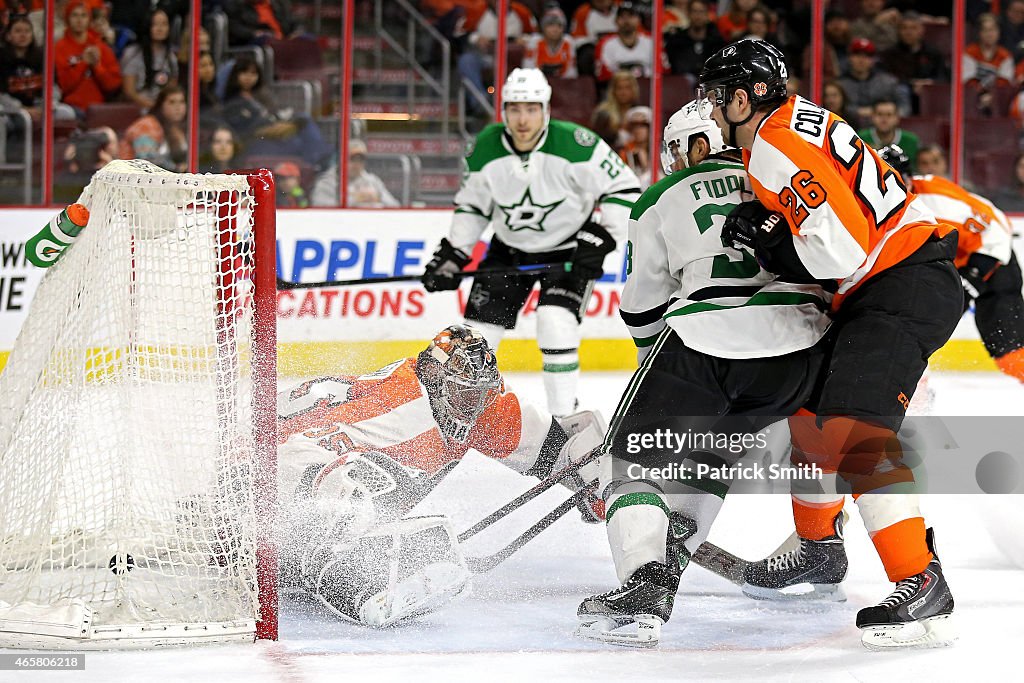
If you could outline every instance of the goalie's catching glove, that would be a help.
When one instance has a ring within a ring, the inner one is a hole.
[[[966,264],[958,270],[965,291],[971,298],[975,299],[986,292],[989,285],[988,281],[1001,264],[996,258],[975,252],[969,258]]]
[[[599,278],[604,274],[603,267],[605,257],[615,249],[615,240],[604,226],[589,220],[576,234],[577,247],[572,257],[572,273],[583,280],[594,280]]]
[[[458,288],[462,278],[458,273],[470,263],[471,257],[461,250],[454,247],[446,238],[442,238],[439,246],[435,252],[432,259],[427,265],[421,279],[421,283],[428,292],[454,290]]]

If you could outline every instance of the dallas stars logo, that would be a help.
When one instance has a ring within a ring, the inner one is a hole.
[[[506,224],[511,231],[530,230],[543,231],[543,221],[555,208],[563,202],[564,198],[547,205],[538,204],[532,199],[529,187],[520,202],[505,206],[497,205],[506,215]]]

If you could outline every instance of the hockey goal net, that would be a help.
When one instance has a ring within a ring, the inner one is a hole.
[[[143,161],[113,162],[95,175],[80,200],[92,213],[87,227],[44,276],[0,381],[0,646],[73,648],[139,646],[276,637],[275,559],[269,539],[275,471],[274,181],[265,170],[247,176],[171,174]]]

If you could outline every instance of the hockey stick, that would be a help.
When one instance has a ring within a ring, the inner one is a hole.
[[[277,278],[277,290],[290,290],[386,283],[419,281],[424,274],[416,275],[403,275],[374,278],[365,278],[345,280],[336,280],[313,282],[292,282]],[[571,262],[557,262],[518,266],[500,267],[458,271],[451,276],[467,277],[493,275],[502,275],[520,273],[567,272],[571,271]]]
[[[599,447],[592,450],[585,456],[578,461],[570,464],[547,477],[522,494],[485,517],[468,529],[459,534],[458,539],[460,543],[464,542],[481,531],[537,497],[542,493],[576,472],[582,467],[600,457],[601,451]]]
[[[521,534],[515,539],[497,552],[486,556],[466,558],[467,565],[472,573],[481,573],[489,571],[505,560],[520,549],[545,529],[571,510],[576,508],[581,500],[596,489],[598,481],[596,480],[576,491],[573,495],[551,511]]]

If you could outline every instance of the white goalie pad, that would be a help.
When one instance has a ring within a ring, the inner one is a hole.
[[[305,588],[333,613],[347,620],[373,627],[387,627],[406,619],[432,612],[445,605],[467,588],[471,576],[460,550],[449,520],[444,515],[407,518],[381,526],[353,541],[322,546],[314,549],[303,558],[302,572]]]
[[[557,470],[584,458],[595,448],[600,447],[604,440],[606,431],[606,425],[600,413],[593,411],[583,411],[561,418],[555,418],[559,424],[566,432],[569,438],[562,448],[553,470]],[[595,461],[582,467],[579,471],[580,477],[584,482],[589,482],[597,478],[599,474],[599,461]]]

